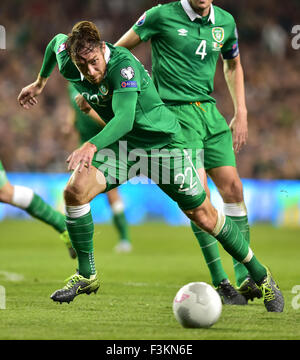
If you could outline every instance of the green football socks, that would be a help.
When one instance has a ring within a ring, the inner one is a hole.
[[[248,217],[246,216],[234,217],[236,216],[228,216],[239,228],[240,231],[243,235],[249,246],[250,240],[250,234],[248,221]],[[246,267],[235,259],[233,258],[234,269],[236,281],[236,283],[238,287],[241,285],[248,275],[248,271]]]
[[[249,246],[250,243],[250,232],[247,213],[247,209],[244,201],[233,203],[224,203],[224,214],[229,217],[230,217],[233,222],[238,226],[240,231],[243,235]],[[235,274],[236,283],[238,288],[243,282],[249,275],[246,267],[235,259],[233,257],[233,262]]]
[[[113,214],[113,222],[118,232],[120,241],[125,241],[130,242],[129,232],[128,229],[128,225],[127,220],[125,216],[125,214],[122,210],[122,212],[116,213]]]
[[[96,273],[94,257],[93,244],[94,224],[92,216],[90,210],[87,214],[74,218],[75,217],[66,216],[66,223],[69,234],[73,247],[77,253],[78,261],[78,268],[79,274],[88,279]]]
[[[27,208],[24,209],[27,213],[36,218],[54,227],[59,233],[63,233],[66,230],[65,219],[64,215],[59,212],[55,210],[49,205],[38,195],[34,194],[30,204]]]
[[[221,281],[228,278],[228,277],[223,268],[219,251],[218,242],[213,236],[201,229],[192,222],[191,221],[191,226],[194,233],[197,239],[202,251],[212,279],[213,284],[216,288],[220,283]]]
[[[257,282],[261,281],[266,274],[267,274],[266,269],[256,258],[253,253],[243,235],[240,231],[238,226],[227,216],[222,215],[222,217],[219,213],[217,224],[213,232],[213,234],[220,242],[226,251],[239,262],[244,264],[254,281]]]

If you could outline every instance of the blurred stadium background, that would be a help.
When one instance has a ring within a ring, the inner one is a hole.
[[[62,190],[67,180],[65,160],[70,152],[77,147],[77,134],[67,126],[66,121],[69,105],[65,81],[56,70],[39,100],[39,105],[29,111],[21,109],[16,100],[20,89],[33,81],[40,68],[45,47],[51,38],[58,33],[68,33],[75,22],[85,19],[95,21],[102,31],[103,39],[113,43],[134,23],[145,10],[159,3],[165,3],[170,1],[130,0],[67,0],[63,1],[17,0],[2,0],[0,7],[0,23],[6,29],[6,49],[0,51],[0,157],[12,183],[30,186],[52,205],[62,209]],[[249,136],[247,145],[237,157],[239,172],[244,184],[250,222],[270,222],[277,225],[300,226],[300,112],[299,108],[300,78],[300,51],[292,48],[292,27],[300,22],[300,0],[277,2],[270,0],[215,0],[214,4],[227,10],[235,17],[239,31],[241,59],[244,69],[248,112]],[[185,224],[187,221],[174,204],[154,185],[137,185],[125,184],[120,189],[126,205],[129,222],[134,224],[153,219],[162,219],[171,224]],[[233,114],[233,108],[222,72],[222,60],[218,64],[214,93],[219,109],[229,122]],[[110,211],[106,197],[100,196],[92,203],[95,222],[110,222]],[[147,69],[151,70],[150,44],[144,44],[134,52]],[[27,217],[25,213],[8,205],[0,204],[0,220],[9,217]],[[217,207],[221,206],[221,199],[211,183],[213,201]]]

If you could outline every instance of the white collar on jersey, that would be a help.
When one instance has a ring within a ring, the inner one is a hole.
[[[202,18],[202,16],[201,16],[194,11],[190,4],[188,0],[181,0],[181,4],[184,10],[187,14],[189,17],[191,21],[193,21],[197,18]],[[210,14],[208,20],[209,22],[210,20],[212,24],[215,24],[215,17],[214,8],[212,4],[211,3],[210,10]]]
[[[105,43],[105,47],[104,58],[107,65],[109,61],[110,60],[111,52],[111,51],[107,45]],[[81,81],[83,81],[85,77],[84,76],[80,71],[76,64],[75,65],[80,73]]]
[[[107,45],[106,43],[105,46],[105,50],[104,57],[107,65],[110,60],[111,55],[111,51]]]

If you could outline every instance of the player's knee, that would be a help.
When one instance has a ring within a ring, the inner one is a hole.
[[[221,186],[220,192],[222,195],[223,199],[227,202],[239,202],[243,201],[243,186],[241,181],[239,178],[235,178],[228,181]]]
[[[208,199],[206,199],[205,203],[203,203],[200,207],[191,210],[185,211],[186,215],[200,228],[210,233],[212,232],[215,226],[217,219],[218,214],[216,209],[213,207]]]
[[[2,202],[7,203],[6,197],[7,198],[5,191],[4,192],[3,188],[0,188],[0,202]]]
[[[215,212],[209,212],[211,213],[204,212],[201,216],[196,219],[197,220],[196,222],[197,226],[206,231],[210,233],[212,232],[215,226],[217,219],[217,212],[215,209]]]
[[[7,182],[4,186],[0,188],[0,202],[7,203],[11,203],[12,199],[13,192],[13,188],[12,185]]]
[[[66,204],[69,205],[81,205],[86,203],[87,202],[86,195],[84,189],[84,187],[79,184],[69,184],[65,187],[64,192],[64,199]]]

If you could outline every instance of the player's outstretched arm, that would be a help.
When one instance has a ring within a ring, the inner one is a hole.
[[[44,88],[48,79],[49,78],[44,78],[39,75],[36,81],[31,84],[30,84],[22,89],[17,99],[20,105],[24,108],[28,110],[32,106],[36,105],[38,102],[36,98],[39,94],[40,95]]]
[[[36,97],[41,94],[45,86],[48,79],[57,63],[55,47],[61,35],[56,35],[49,43],[46,48],[41,69],[35,82],[32,83],[22,89],[18,97],[18,101],[21,106],[26,109],[30,109],[30,106],[33,106],[37,104],[37,100]]]

